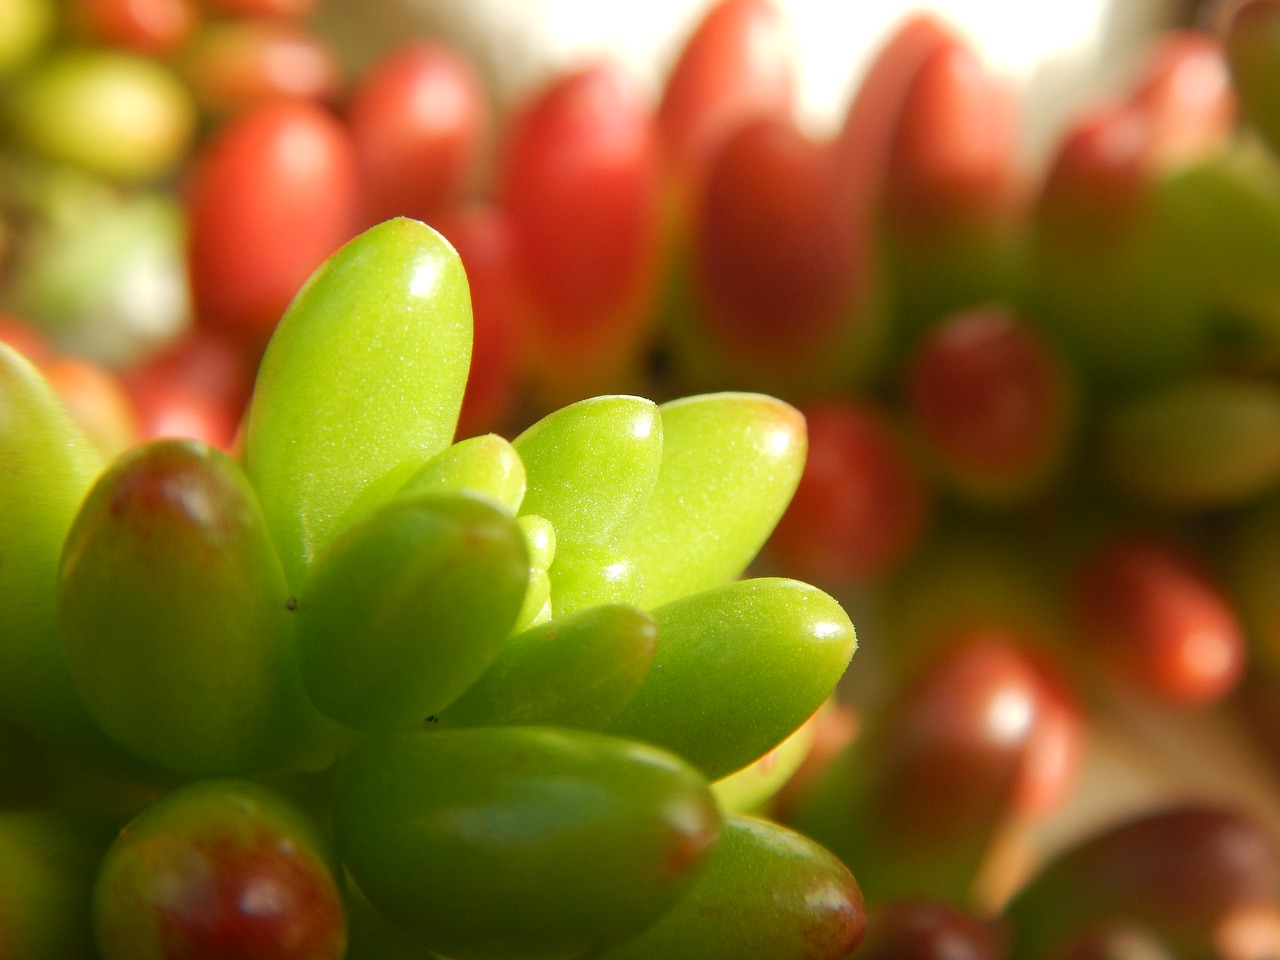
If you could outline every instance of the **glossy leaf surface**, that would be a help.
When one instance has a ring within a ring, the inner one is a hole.
[[[198,781],[172,791],[147,807],[126,826],[104,857],[93,890],[93,916],[96,938],[103,960],[159,960],[179,956],[193,960],[217,960],[229,957],[270,957],[274,960],[339,960],[346,954],[347,926],[342,897],[342,879],[328,837],[306,812],[275,792],[252,782],[214,779]]]
[[[643,593],[643,576],[634,562],[622,553],[607,547],[587,545],[582,546],[558,545],[555,559],[548,571],[552,608],[556,615],[562,615],[605,603],[638,604]]]
[[[470,303],[466,279],[455,252],[437,232],[416,221],[397,219],[373,227],[337,251],[311,278],[288,309],[263,358],[249,414],[245,444],[246,468],[259,494],[290,582],[296,586],[315,552],[336,534],[356,501],[363,510],[389,498],[410,474],[451,442],[466,381],[471,339]]]
[[[755,814],[765,808],[769,800],[787,783],[809,756],[815,741],[822,708],[777,746],[747,766],[713,782],[712,788],[723,811],[742,814]]]
[[[440,452],[409,478],[401,489],[401,493],[459,490],[471,491],[488,496],[514,514],[520,507],[526,490],[526,471],[519,455],[508,441],[494,433],[458,441]]]
[[[305,686],[321,711],[359,730],[409,728],[448,706],[490,665],[513,626],[525,596],[529,568],[523,535],[512,517],[492,502],[470,494],[425,494],[397,498],[350,527],[319,556],[298,597],[298,661]]]
[[[604,956],[601,960],[655,960],[660,957],[696,957],[700,960],[844,960],[862,940],[866,919],[861,892],[850,870],[828,851],[803,836],[771,822],[733,815],[726,817],[720,840],[704,873],[686,897],[643,935]]]
[[[442,726],[510,725],[521,724],[600,729],[618,714],[646,677],[658,644],[658,629],[652,617],[634,607],[613,604],[597,606],[568,616],[561,616],[509,638],[488,671],[438,718]]]
[[[690,887],[719,835],[720,817],[706,784],[683,762],[654,748],[592,733],[536,727],[511,727],[464,730],[422,730],[369,740],[357,746],[342,763],[335,789],[334,822],[340,852],[363,891],[386,916],[437,952],[463,960],[580,958],[633,936],[663,913]]]
[[[793,732],[826,700],[848,665],[856,647],[854,629],[838,602],[815,588],[795,581],[771,578],[741,581],[690,596],[653,610],[660,642],[649,675],[621,715],[609,727],[610,732],[655,743],[687,758],[713,779],[737,770],[766,753]]]
[[[79,744],[92,753],[108,747],[108,741],[86,711],[72,681],[58,638],[56,598],[57,573],[63,542],[81,500],[101,466],[103,460],[32,365],[7,346],[0,343],[0,461],[7,465],[0,473],[0,563],[6,588],[0,592],[0,696],[5,714],[29,732],[67,744]]]
[[[287,604],[290,594],[251,488],[238,465],[223,453],[194,441],[170,440],[138,447],[117,460],[93,487],[68,535],[59,577],[59,612],[67,663],[87,706],[104,728],[137,756],[172,771],[200,774],[252,773],[300,760],[326,725],[303,694],[293,657],[293,624]]]
[[[628,531],[651,494],[658,477],[663,448],[662,418],[652,401],[630,396],[604,396],[580,401],[550,414],[520,434],[512,444],[524,462],[530,483],[521,512],[541,515],[554,523],[558,543],[613,545]]]
[[[617,549],[633,560],[645,580],[641,606],[649,608],[734,579],[744,571],[777,524],[799,481],[806,453],[806,436],[803,416],[787,403],[757,394],[719,393],[681,399],[662,404],[663,456],[655,489]]]

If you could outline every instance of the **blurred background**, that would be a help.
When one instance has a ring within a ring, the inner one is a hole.
[[[1116,87],[1144,41],[1163,28],[1195,22],[1202,6],[1192,0],[1079,0],[1073,3],[1027,4],[997,0],[947,0],[926,4],[889,0],[787,0],[778,4],[785,16],[798,68],[797,106],[804,126],[814,133],[832,132],[876,49],[907,12],[930,8],[967,33],[993,68],[1015,80],[1035,107],[1022,115],[1029,151],[1041,151],[1072,109]],[[707,0],[658,0],[619,7],[572,0],[478,0],[467,4],[444,0],[325,0],[317,11],[316,27],[339,44],[347,60],[357,69],[372,62],[380,52],[412,30],[441,37],[469,52],[485,75],[500,107],[509,107],[522,92],[584,56],[604,54],[621,59],[655,95],[682,44],[709,7]]]

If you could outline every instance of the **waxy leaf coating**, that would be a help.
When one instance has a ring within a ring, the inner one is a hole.
[[[619,713],[647,675],[657,644],[657,627],[652,617],[634,607],[609,603],[559,617],[511,637],[487,672],[438,719],[443,726],[459,726],[527,724],[594,729],[602,728]]]
[[[572,544],[557,545],[556,557],[549,569],[551,603],[555,615],[560,616],[597,605],[608,603],[638,604],[643,593],[643,576],[634,562],[628,557],[608,546]]]
[[[340,766],[334,792],[334,829],[341,855],[363,892],[382,913],[433,950],[458,960],[569,960],[590,955],[635,935],[677,901],[699,873],[718,836],[720,816],[706,783],[682,761],[655,748],[589,732],[523,726],[449,730],[420,730],[365,740],[355,746]]]
[[[469,287],[456,252],[436,231],[417,221],[400,218],[370,228],[334,253],[303,286],[280,322],[263,358],[248,415],[245,445],[246,468],[260,496],[290,583],[296,587],[314,555],[355,515],[390,498],[421,465],[449,445],[455,428],[470,362],[472,332]]]
[[[629,396],[602,396],[577,402],[548,415],[527,429],[512,442],[525,464],[530,483],[522,511],[544,516],[554,524],[560,544],[612,546],[625,534],[648,499],[657,481],[663,448],[662,423],[657,406],[648,400]]]
[[[512,632],[521,632],[552,618],[551,587],[548,570],[554,560],[557,544],[555,528],[548,519],[532,514],[523,514],[517,518],[517,523],[524,535],[530,563],[529,582],[523,605]]]
[[[244,774],[302,762],[336,733],[309,704],[296,671],[288,590],[253,492],[238,465],[219,450],[196,441],[164,440],[140,446],[120,457],[92,488],[67,538],[59,581],[59,609],[66,660],[85,703],[104,729],[136,756],[165,769],[192,774]]]
[[[827,850],[803,836],[775,823],[731,814],[725,818],[722,833],[707,868],[686,896],[654,925],[632,941],[601,956],[601,960],[658,960],[662,958],[695,957],[699,960],[844,960],[859,945],[867,923],[861,890],[847,867]]]
[[[35,735],[92,756],[111,751],[112,746],[85,709],[69,673],[58,637],[56,598],[57,573],[63,542],[81,500],[102,466],[102,458],[72,420],[53,390],[29,362],[8,346],[0,342],[0,515],[0,653],[0,708],[15,723]]]
[[[121,832],[102,860],[93,891],[92,912],[97,943],[103,960],[154,960],[270,957],[274,960],[341,960],[346,954],[347,926],[342,894],[343,876],[328,836],[308,813],[276,792],[251,781],[209,778],[177,788],[145,807]]]
[[[657,744],[686,758],[714,780],[733,772],[768,752],[804,723],[833,691],[856,649],[856,635],[846,613],[834,599],[814,587],[787,579],[763,578],[733,583],[678,600],[652,611],[658,626],[659,643],[649,675],[619,717],[607,729],[611,733]]]
[[[800,478],[807,450],[804,416],[784,402],[758,394],[724,393],[685,398],[661,405],[663,452],[657,484],[626,536],[615,546],[634,561],[645,582],[640,606],[648,609],[689,594],[735,580],[755,557],[790,501]]]
[[[519,510],[526,488],[526,473],[522,461],[510,442],[495,434],[487,434],[462,440],[451,445],[431,459],[408,480],[401,489],[400,494],[452,490],[464,490],[486,495],[514,514]]]
[[[511,515],[487,498],[456,492],[400,496],[351,526],[318,557],[300,593],[297,612],[299,666],[308,692],[324,713],[354,728],[391,730],[412,727],[448,706],[488,668],[514,625],[526,593],[529,571],[524,535]]]
[[[817,730],[824,708],[820,708],[814,715],[774,748],[747,766],[712,783],[712,789],[723,811],[742,814],[754,814],[765,810],[768,803],[793,776],[809,756],[815,742]]]
[[[526,513],[517,518],[517,522],[524,533],[529,554],[531,569],[546,572],[552,563],[556,553],[557,540],[554,525],[544,517]]]

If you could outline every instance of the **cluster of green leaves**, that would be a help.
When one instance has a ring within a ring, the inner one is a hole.
[[[333,255],[298,293],[265,353],[244,433],[242,462],[194,441],[154,441],[104,465],[27,362],[0,345],[0,637],[0,710],[18,728],[72,755],[118,770],[154,770],[181,786],[113,844],[101,882],[92,903],[102,952],[145,958],[147,932],[144,871],[141,839],[194,828],[218,791],[240,796],[248,779],[307,771],[332,775],[312,817],[331,824],[336,853],[313,858],[351,876],[377,912],[421,945],[452,957],[579,957],[618,947],[620,957],[843,957],[860,936],[860,895],[845,866],[823,849],[774,824],[742,818],[726,797],[760,799],[759,776],[738,792],[725,785],[796,732],[833,691],[857,644],[841,606],[816,588],[781,578],[741,579],[793,494],[806,454],[803,418],[785,403],[755,394],[710,394],[661,405],[628,395],[593,398],[553,413],[510,442],[493,434],[452,442],[469,366],[471,322],[467,282],[455,252],[428,226],[401,218],[368,230]],[[307,826],[290,843],[325,848],[327,831]]]

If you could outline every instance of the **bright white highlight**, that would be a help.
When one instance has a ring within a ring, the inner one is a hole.
[[[839,635],[842,631],[842,627],[839,623],[828,621],[822,621],[813,625],[812,635],[818,639],[828,639]]]
[[[785,429],[779,429],[772,432],[767,439],[766,448],[769,454],[775,457],[779,457],[787,453],[794,441],[795,435],[792,431]]]
[[[991,734],[1001,742],[1015,743],[1025,737],[1031,726],[1034,716],[1033,706],[1025,691],[1010,689],[999,692],[989,705],[986,717],[986,725]]]
[[[631,432],[633,437],[639,439],[646,439],[651,435],[653,423],[650,419],[643,417],[637,417],[632,421]]]
[[[415,297],[425,297],[430,296],[437,286],[441,274],[442,264],[439,259],[432,257],[421,260],[416,267],[409,281],[409,293]]]

